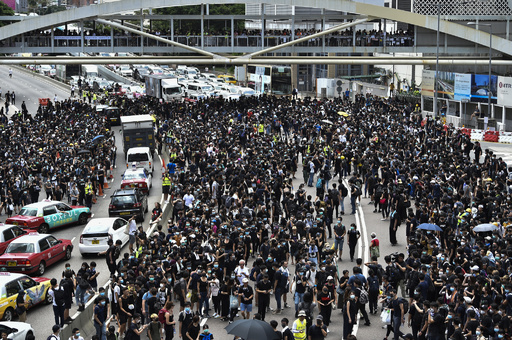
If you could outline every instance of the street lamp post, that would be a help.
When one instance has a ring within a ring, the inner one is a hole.
[[[491,79],[492,57],[492,24],[488,23],[469,22],[468,25],[484,26],[488,26],[490,30],[489,33],[489,57],[488,76],[488,116],[490,119],[491,115]]]

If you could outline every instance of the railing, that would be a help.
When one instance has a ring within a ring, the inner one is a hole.
[[[141,40],[145,47],[161,46],[165,48],[168,44],[150,38],[137,36],[114,36],[113,39],[109,36],[84,36],[84,47],[111,47],[113,40],[114,47],[121,46],[141,46]],[[383,36],[365,36],[356,35],[355,42],[353,36],[337,35],[325,35],[325,46],[332,47],[367,46],[384,46],[384,41]],[[262,47],[262,36],[235,36],[233,40],[234,47]],[[54,36],[53,41],[53,47],[81,47],[82,43],[81,36]],[[189,46],[202,47],[202,36],[193,35],[175,35],[172,40],[171,36],[160,36],[163,38],[177,42]],[[48,47],[52,46],[52,36],[24,36],[24,47]],[[231,36],[225,35],[223,36],[204,36],[204,47],[231,47]],[[390,48],[400,46],[414,46],[414,40],[412,36],[386,36],[386,46]],[[291,36],[265,36],[263,39],[265,47],[276,46],[286,42],[291,41]],[[0,44],[3,47],[22,47],[22,36],[5,39]],[[295,45],[295,46],[323,46],[323,38],[319,38],[313,38]],[[302,36],[295,36],[296,40]]]

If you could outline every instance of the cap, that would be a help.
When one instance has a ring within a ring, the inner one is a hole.
[[[474,266],[470,268],[470,269],[474,271],[478,271],[479,270],[479,266],[475,265]]]
[[[245,283],[249,282],[249,280],[247,278],[243,278],[242,282]]]
[[[156,313],[152,313],[154,314],[150,314],[152,315],[149,317],[153,318],[151,319],[158,318],[158,315]]]
[[[371,235],[372,238],[376,238],[376,233],[374,232],[372,232]]]
[[[327,280],[333,280],[333,276],[329,276],[328,275]]]
[[[301,317],[299,316],[304,316],[305,318],[306,314],[304,310],[301,310],[301,312],[300,310],[298,316]]]
[[[56,326],[55,324],[52,328],[52,331],[55,333],[57,331],[61,329],[61,328],[60,326],[56,324]]]
[[[321,315],[319,315],[315,318],[318,320],[323,320],[323,316]]]

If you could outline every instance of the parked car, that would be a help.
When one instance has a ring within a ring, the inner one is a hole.
[[[6,219],[6,224],[18,225],[24,229],[36,230],[42,234],[47,234],[52,229],[77,223],[80,224],[85,224],[89,218],[93,216],[89,208],[82,206],[69,206],[68,204],[58,201],[44,200],[41,202],[33,203],[23,207],[19,213],[19,214]]]
[[[28,232],[17,226],[0,223],[0,255],[4,253],[7,247],[11,242],[20,237],[26,234]]]
[[[43,275],[46,268],[62,259],[70,260],[73,246],[70,240],[58,239],[52,235],[46,234],[40,234],[36,232],[32,232],[11,242],[3,255],[0,255],[0,268],[5,271],[14,272],[19,272],[29,274]]]
[[[146,195],[144,195],[142,191],[136,188],[132,189],[120,189],[115,191],[111,197],[111,201],[109,205],[109,217],[124,217],[129,218],[134,215],[136,215],[138,221],[144,221],[144,215],[148,210],[148,200]]]
[[[32,278],[24,274],[2,272],[0,275],[0,319],[5,321],[0,323],[0,330],[3,327],[9,327],[18,329],[18,331],[22,332],[22,327],[15,327],[18,325],[9,326],[15,315],[16,301],[19,291],[23,289],[26,292],[24,301],[28,303],[28,309],[41,303],[51,304],[53,300],[52,296],[47,292],[51,287],[50,280],[49,278],[41,277]],[[14,334],[12,339],[18,339],[19,334]],[[23,340],[25,340],[25,337],[19,337]],[[17,322],[13,322],[12,324],[17,324]]]
[[[133,78],[139,81],[144,82],[147,75],[149,75],[149,70],[145,68],[136,68],[133,72]]]
[[[4,321],[0,323],[0,334],[4,332],[7,334],[7,339],[12,340],[26,340],[29,335],[33,335],[34,331],[31,325],[25,322],[20,322]]]
[[[108,240],[111,239],[115,242],[120,239],[123,246],[128,242],[129,236],[124,232],[128,223],[124,218],[97,218],[91,220],[84,228],[80,236],[79,247],[80,252],[82,255],[87,254],[95,254],[99,252],[102,252],[108,249]]]

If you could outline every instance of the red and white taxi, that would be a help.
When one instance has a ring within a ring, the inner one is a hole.
[[[32,232],[11,242],[7,248],[4,254],[0,256],[0,269],[4,271],[30,274],[34,273],[39,276],[43,275],[46,268],[62,259],[66,260],[70,260],[73,247],[71,240],[57,239],[53,235],[45,234],[40,234],[36,232]]]
[[[90,210],[88,207],[80,206],[70,206],[63,202],[47,200],[43,200],[43,201],[27,205],[22,208],[19,214],[9,218],[6,220],[6,224],[18,225],[24,229],[28,229],[37,230],[39,233],[46,234],[52,229],[76,223],[81,224],[86,224],[88,220],[92,215]]]
[[[142,192],[148,196],[150,190],[152,186],[152,177],[150,173],[144,168],[130,168],[132,169],[127,169],[123,175],[121,185],[121,189],[129,189],[138,188]]]
[[[10,243],[16,239],[28,233],[24,230],[21,227],[13,225],[9,225],[1,223],[0,224],[0,254],[3,254]]]

